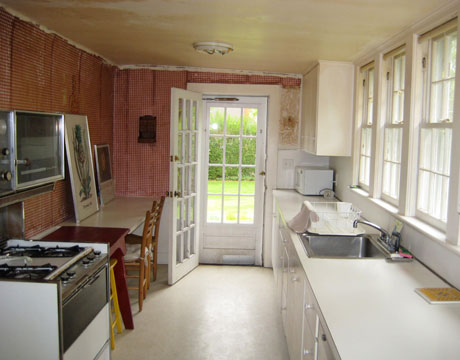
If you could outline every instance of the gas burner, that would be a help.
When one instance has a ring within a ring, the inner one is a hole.
[[[0,267],[0,278],[22,279],[35,280],[43,279],[47,275],[53,271],[56,270],[57,266],[46,264],[38,266],[30,266],[26,265],[22,266],[11,266],[7,264],[2,264]]]
[[[58,246],[52,247],[44,247],[39,245],[31,246],[22,246],[18,245],[16,246],[10,246],[0,250],[1,255],[19,256],[40,257],[72,257],[78,254],[85,249],[77,245],[69,247],[62,247]]]

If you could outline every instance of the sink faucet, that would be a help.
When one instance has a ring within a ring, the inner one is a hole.
[[[360,220],[358,219],[353,222],[353,227],[356,228],[357,228],[359,222],[360,223],[372,227],[379,231],[380,231],[381,235],[379,239],[385,243],[386,244],[391,246],[391,237],[389,233],[384,229],[378,225],[375,224],[364,220]]]

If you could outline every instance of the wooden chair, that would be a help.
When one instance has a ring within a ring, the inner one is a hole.
[[[156,281],[157,273],[157,256],[158,252],[159,232],[161,217],[165,201],[165,196],[162,196],[159,202],[154,202],[152,206],[152,211],[154,214],[155,220],[154,227],[154,231],[152,239],[152,253],[151,255],[152,261],[151,265],[152,269],[152,275],[153,281]]]
[[[124,258],[127,274],[127,278],[138,278],[138,287],[128,287],[129,290],[138,289],[138,294],[139,312],[142,311],[143,300],[145,299],[150,279],[151,253],[153,229],[155,219],[151,211],[147,211],[144,226],[142,238],[136,235],[127,235],[125,239],[127,246],[127,252]],[[129,275],[133,271],[138,273],[135,275]],[[139,238],[141,239],[139,245]]]

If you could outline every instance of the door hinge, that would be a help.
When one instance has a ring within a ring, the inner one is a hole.
[[[386,79],[389,80],[390,80],[390,72],[387,72],[386,75]]]
[[[363,87],[365,87],[365,79],[363,79]]]
[[[425,69],[426,67],[426,57],[423,57],[422,60],[422,68]]]

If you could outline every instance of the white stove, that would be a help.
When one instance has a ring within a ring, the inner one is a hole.
[[[104,244],[14,240],[9,240],[0,244],[0,291],[3,305],[0,309],[0,316],[7,321],[0,322],[0,346],[6,358],[23,359],[71,359],[75,358],[92,360],[100,357],[102,352],[108,353],[109,334],[108,327],[109,282],[108,271],[108,246]],[[88,340],[85,334],[96,326],[100,335],[94,335]],[[36,343],[37,347],[22,344]]]

